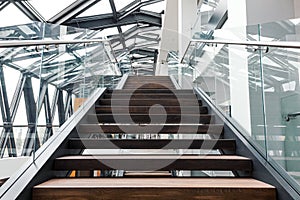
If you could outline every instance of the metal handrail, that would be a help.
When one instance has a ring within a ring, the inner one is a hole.
[[[20,47],[31,46],[50,45],[72,44],[89,43],[95,43],[106,42],[110,42],[110,40],[104,39],[89,39],[87,40],[16,40],[0,41],[0,48],[7,48]]]
[[[109,47],[111,48],[114,61],[112,61],[116,63],[118,62],[112,46],[111,43],[111,41],[107,39],[88,39],[86,40],[15,40],[1,41],[0,39],[0,48],[9,48],[22,47],[35,46],[50,45],[54,45],[73,44],[78,44],[97,43],[107,42],[109,43]]]
[[[300,48],[300,42],[294,41],[273,41],[269,42],[265,41],[240,41],[222,40],[207,40],[197,39],[193,39],[190,41],[190,45],[193,42],[203,43],[212,44],[219,44],[238,45],[249,46],[268,47],[272,47],[289,48]]]
[[[192,43],[198,43],[209,44],[213,44],[234,45],[252,46],[261,47],[270,47],[289,48],[299,48],[300,50],[300,42],[292,41],[273,41],[269,42],[263,41],[242,41],[222,40],[217,40],[199,39],[191,39],[181,59],[181,63],[183,63],[185,57]]]
[[[290,113],[285,116],[285,120],[288,121],[292,120],[290,119],[294,119],[299,116],[300,116],[300,112],[296,112],[294,113]]]

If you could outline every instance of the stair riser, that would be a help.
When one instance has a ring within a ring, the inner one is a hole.
[[[151,109],[151,113],[156,114],[166,114],[164,113],[171,114],[188,114],[197,113],[204,114],[208,114],[208,108],[206,107],[179,107],[181,106],[167,107],[160,108],[149,106],[135,106],[137,107],[129,106],[131,107],[125,106],[115,107],[113,108],[109,106],[101,106],[95,108],[97,114],[111,114],[112,112],[116,113],[125,114],[129,113],[132,114],[149,114],[150,109]]]
[[[173,100],[163,99],[148,100],[150,99],[140,100],[128,100],[130,99],[119,100],[101,99],[98,103],[99,105],[103,105],[124,106],[151,106],[155,105],[168,106],[202,106],[202,102],[200,99],[198,102],[193,100],[187,100],[177,99]]]
[[[180,170],[208,170],[215,171],[213,170],[230,171],[252,171],[252,165],[251,160],[225,160],[217,159],[213,160],[201,159],[196,159],[192,160],[188,159],[182,159],[178,160],[170,159],[160,159],[156,160],[152,158],[153,159],[134,159],[130,160],[126,159],[108,159],[110,158],[98,160],[96,159],[80,159],[64,160],[66,159],[55,160],[54,169],[57,170],[118,170],[141,171],[154,171],[161,170],[159,171]]]
[[[184,124],[193,124],[197,123],[204,124],[210,124],[213,119],[211,115],[203,115],[199,116],[187,115],[159,115],[153,116],[153,120],[152,121],[149,115],[137,115],[131,114],[130,116],[126,115],[118,115],[118,113],[114,113],[113,115],[105,114],[98,114],[97,117],[99,123],[116,123],[116,122],[124,124],[133,124],[131,123],[139,124],[143,124],[143,123],[147,124],[152,123],[156,124],[156,123],[177,124],[181,123]],[[89,120],[93,120],[97,116],[93,115],[89,115]]]

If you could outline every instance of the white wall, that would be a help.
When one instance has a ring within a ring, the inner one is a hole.
[[[247,0],[247,21],[248,25],[252,25],[256,24],[261,23],[276,21],[290,19],[295,17],[294,0]]]
[[[295,18],[300,18],[300,0],[294,0],[294,4],[295,14]]]
[[[11,177],[22,165],[30,159],[30,157],[19,157],[17,158],[8,158],[0,159],[0,179],[5,178]]]

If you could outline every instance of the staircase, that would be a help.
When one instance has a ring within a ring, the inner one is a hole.
[[[203,199],[207,200],[218,199],[262,199],[269,200],[276,199],[276,189],[272,186],[251,178],[252,160],[235,154],[236,144],[234,139],[223,139],[223,125],[218,122],[213,114],[209,113],[209,109],[202,105],[202,101],[197,99],[192,90],[176,90],[169,77],[129,77],[122,90],[107,90],[95,106],[95,114],[88,115],[86,124],[82,124],[78,127],[79,137],[69,139],[67,148],[81,150],[83,154],[58,157],[54,162],[53,168],[57,171],[70,171],[70,177],[53,179],[35,186],[33,190],[33,199],[100,199],[115,200],[124,199],[143,200],[162,199],[166,200],[177,199]],[[211,173],[213,177],[206,175]]]

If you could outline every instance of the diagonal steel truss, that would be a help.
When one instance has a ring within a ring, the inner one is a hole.
[[[47,21],[43,16],[29,1],[25,0],[9,1],[11,0],[2,0],[0,3],[0,11],[10,4],[13,4],[20,10],[30,19],[33,21],[46,22],[54,24],[71,26],[96,30],[103,30],[109,28],[117,28],[119,35],[109,36],[114,38],[115,42],[121,44],[121,46],[117,45],[115,50],[119,52],[119,54],[127,53],[128,55],[132,55],[132,50],[140,49],[149,51],[150,48],[154,53],[158,48],[158,46],[160,39],[158,32],[158,37],[151,37],[143,36],[144,27],[152,28],[160,30],[162,26],[162,13],[157,13],[143,10],[143,7],[160,2],[165,0],[133,0],[123,8],[119,10],[116,9],[115,0],[77,0],[56,14]],[[98,3],[101,1],[109,1],[111,9],[110,14],[105,14],[83,17],[78,17],[78,16]],[[135,25],[138,32],[135,33],[136,38],[142,38],[141,42],[132,42],[132,37],[128,37],[127,31],[123,33],[123,27],[129,25]],[[153,53],[151,61],[155,61],[155,57]],[[140,67],[142,68],[144,64],[139,63]],[[138,62],[134,58],[132,62]],[[149,69],[147,65],[145,69]],[[155,68],[155,63],[152,64]]]

